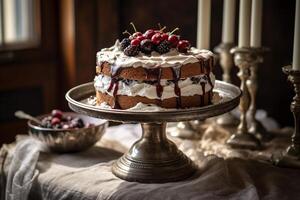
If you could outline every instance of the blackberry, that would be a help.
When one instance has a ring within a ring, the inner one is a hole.
[[[142,52],[146,54],[150,54],[152,52],[153,48],[153,44],[151,40],[149,39],[146,39],[142,40],[140,45],[141,51]]]
[[[162,54],[166,53],[170,51],[170,44],[169,42],[165,40],[166,41],[162,41],[158,46],[157,44],[156,51],[161,54]]]
[[[120,46],[120,48],[122,51],[127,47],[130,45],[131,40],[129,38],[125,38],[121,41]]]
[[[193,84],[199,84],[200,80],[200,77],[191,77],[191,80]]]
[[[130,45],[124,49],[124,54],[128,56],[134,56],[138,55],[139,51],[139,47],[138,46],[134,46]]]

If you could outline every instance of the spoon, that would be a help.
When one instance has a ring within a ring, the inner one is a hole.
[[[19,111],[21,110],[17,111],[16,111],[14,115],[19,118],[22,119],[32,120],[33,121],[40,125],[42,125],[42,122],[38,119],[28,114],[23,111]]]

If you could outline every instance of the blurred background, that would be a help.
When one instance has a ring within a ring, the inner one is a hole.
[[[184,1],[180,0],[149,1],[127,0],[27,0],[0,0],[0,144],[13,141],[16,134],[26,133],[26,121],[19,120],[14,117],[15,110],[23,110],[33,115],[37,115],[49,112],[56,107],[68,111],[67,103],[64,98],[65,92],[70,88],[79,84],[92,81],[95,74],[95,55],[100,48],[112,46],[117,38],[122,38],[122,33],[126,28],[131,32],[130,21],[134,22],[139,31],[144,31],[150,28],[156,28],[158,23],[167,26],[169,31],[179,26],[181,36],[191,41],[194,47],[196,45],[197,23],[197,0]],[[262,45],[271,48],[271,52],[267,54],[264,64],[259,67],[258,78],[259,76],[258,108],[266,110],[270,116],[276,119],[281,126],[292,125],[292,115],[289,110],[291,99],[294,94],[280,68],[291,63],[292,57],[295,5],[295,0],[284,1],[280,0],[264,0]],[[212,0],[211,33],[210,49],[212,49],[221,42],[223,1],[219,0]],[[220,80],[222,72],[218,64],[215,69],[216,77]],[[239,85],[239,80],[236,76],[237,68],[235,67],[232,73],[235,84]],[[236,19],[236,42],[237,38],[238,13]],[[239,4],[237,0],[237,14]]]

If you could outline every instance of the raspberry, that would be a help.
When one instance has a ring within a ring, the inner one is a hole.
[[[158,46],[157,44],[156,51],[161,54],[162,54],[166,53],[170,51],[170,44],[169,42],[165,40],[166,41],[162,41]]]
[[[125,38],[121,41],[120,46],[120,47],[122,51],[127,47],[130,45],[131,40],[129,38]]]
[[[134,46],[130,45],[124,49],[124,54],[128,56],[135,56],[139,53],[139,49],[138,46]]]

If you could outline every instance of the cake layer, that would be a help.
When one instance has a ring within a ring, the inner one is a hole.
[[[96,76],[94,81],[94,85],[97,90],[103,93],[107,93],[111,96],[118,95],[135,96],[139,96],[146,97],[150,99],[160,99],[162,100],[174,97],[178,97],[175,90],[176,85],[173,81],[169,81],[162,79],[159,83],[159,87],[161,87],[161,94],[158,94],[157,87],[159,81],[153,82],[148,82],[128,80],[120,80],[116,82],[112,87],[111,85],[112,81],[111,77],[100,74],[100,75]],[[212,90],[214,83],[215,79],[214,75],[210,72],[209,76],[205,75],[202,75],[181,80],[177,82],[178,88],[179,86],[181,96],[187,96],[202,95]],[[115,87],[117,87],[117,91],[115,91]]]
[[[102,63],[101,66],[96,66],[96,74],[103,74],[108,76],[112,76],[116,75],[120,78],[134,80],[158,80],[159,78],[163,79],[172,80],[175,78],[173,73],[177,73],[180,79],[204,74],[208,74],[212,71],[213,61],[213,56],[211,58],[194,63],[191,63],[183,65],[176,65],[172,67],[161,68],[161,67],[146,68],[140,67],[129,67],[125,68],[116,66],[117,65],[112,65],[106,62]]]
[[[103,93],[99,91],[96,91],[97,103],[99,105],[103,103],[108,105],[113,108],[122,109],[129,109],[135,106],[139,103],[148,104],[153,104],[163,108],[186,108],[203,106],[211,104],[212,94],[214,93],[210,92],[206,93],[203,95],[185,96],[181,96],[181,98],[180,99],[175,97],[162,100],[156,99],[150,99],[145,97],[137,96],[128,96],[124,95],[110,96],[109,94]],[[178,104],[180,100],[180,107]]]

